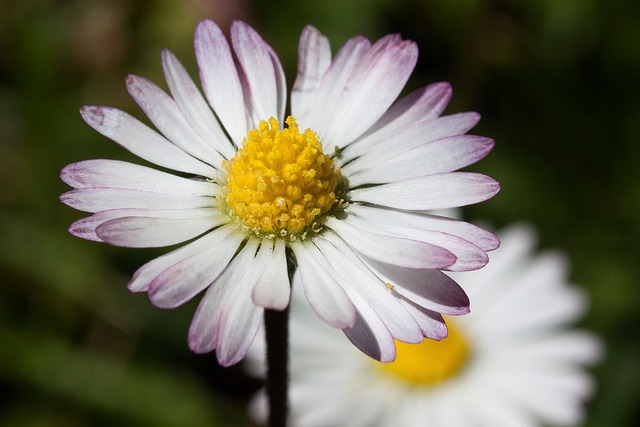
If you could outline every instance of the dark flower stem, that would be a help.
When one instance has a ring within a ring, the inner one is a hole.
[[[266,335],[268,372],[267,373],[266,390],[269,402],[269,427],[286,427],[288,408],[288,326],[289,308],[279,311],[267,309],[264,313]]]

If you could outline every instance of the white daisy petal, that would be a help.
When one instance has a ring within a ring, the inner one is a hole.
[[[285,244],[280,240],[276,240],[272,249],[269,254],[269,261],[265,268],[263,273],[258,279],[252,291],[252,299],[254,303],[265,308],[279,310],[283,310],[288,306],[291,292],[291,286],[289,281],[285,248]],[[261,251],[265,250],[270,246],[264,243],[260,250]]]
[[[218,281],[217,286],[209,286],[205,294],[199,303],[189,328],[188,339],[189,348],[196,353],[206,353],[214,350],[216,346],[216,342],[219,317],[222,306],[221,302],[225,299],[227,293],[231,291],[230,287],[226,282]],[[228,280],[231,272],[239,273],[237,269],[227,269],[219,277]]]
[[[200,22],[196,28],[195,35],[195,52],[200,71],[203,89],[210,104],[234,143],[239,147],[248,130],[245,106],[242,87],[229,45],[223,33],[217,25],[208,19]]]
[[[132,247],[163,247],[183,242],[192,239],[217,226],[227,221],[226,217],[220,216],[208,216],[197,218],[161,218],[137,216],[112,219],[101,224],[96,229],[96,235],[103,241],[117,246]]]
[[[454,235],[431,230],[427,230],[410,226],[388,224],[385,228],[385,234],[418,241],[444,249],[454,255],[456,259],[454,263],[445,268],[448,270],[455,271],[466,271],[475,270],[480,268],[487,264],[488,260],[488,256],[485,251],[476,246],[470,242]],[[349,224],[359,229],[364,230],[374,229],[380,223],[368,220],[355,215],[347,217]]]
[[[316,29],[308,24],[303,30],[300,39],[298,53],[299,54],[297,76],[291,92],[291,106],[292,114],[302,123],[307,123],[307,119],[314,105],[311,101],[320,86],[323,77],[331,64],[331,50],[329,40]]]
[[[366,257],[399,267],[418,269],[437,269],[449,267],[455,263],[456,259],[452,253],[440,247],[408,238],[382,234],[356,227],[358,224],[351,224],[348,217],[342,221],[329,216],[326,221],[325,225],[333,230],[353,248]]]
[[[242,238],[233,233],[233,227],[222,227],[213,231],[199,240],[208,240],[209,246],[198,253],[194,254],[187,258],[180,259],[163,270],[151,280],[148,286],[149,298],[154,305],[163,308],[171,308],[176,307],[189,300],[212,283],[226,267],[240,245]]]
[[[222,317],[226,320],[224,323],[225,329],[219,332],[218,339],[219,343],[216,352],[217,360],[221,366],[226,367],[236,364],[242,360],[245,356],[254,339],[263,316],[264,308],[254,305],[248,293],[240,293],[227,303],[230,304],[231,310],[227,313],[228,317]],[[234,302],[242,303],[234,305]]]
[[[221,366],[229,366],[237,363],[244,357],[255,337],[263,315],[263,308],[255,305],[251,299],[251,292],[256,282],[267,264],[268,258],[255,256],[256,246],[249,241],[227,269],[234,270],[224,279],[226,283],[213,283],[211,287],[225,286],[226,294],[218,301],[219,305],[215,335],[216,356]]]
[[[420,211],[460,207],[486,200],[494,196],[500,189],[499,184],[491,178],[481,174],[468,172],[438,174],[370,187],[357,188],[350,192],[353,201],[357,201],[375,204],[403,210],[411,210]]]
[[[376,312],[358,295],[354,295],[350,298],[357,308],[357,315],[355,323],[352,327],[343,329],[344,333],[355,346],[370,357],[383,362],[389,362],[394,360],[396,356],[395,341]]]
[[[276,53],[268,44],[267,47],[271,61],[274,68],[277,98],[277,116],[282,120],[284,120],[285,111],[287,107],[287,89],[288,89],[284,70]]]
[[[96,228],[102,224],[114,219],[118,219],[132,217],[137,217],[190,220],[199,219],[204,219],[213,221],[217,220],[221,224],[224,217],[219,214],[214,208],[201,208],[197,209],[189,209],[185,210],[177,209],[152,210],[146,209],[114,209],[99,212],[75,222],[68,228],[72,235],[94,241],[105,242],[96,233]]]
[[[394,129],[384,128],[377,132],[369,132],[345,148],[342,153],[343,163],[356,159],[344,167],[353,172],[369,167],[369,162],[375,162],[379,157],[388,158],[393,158],[428,142],[440,139],[462,135],[476,125],[480,118],[477,113],[468,112],[423,120],[408,125],[401,129]]]
[[[370,261],[369,266],[375,270],[378,275],[393,286],[394,291],[411,301],[425,308],[439,313],[453,315],[461,315],[469,313],[469,300],[463,289],[452,279],[438,270],[424,270],[400,268],[375,261]]]
[[[215,177],[216,173],[214,168],[192,157],[142,123],[125,112],[110,107],[94,106],[84,106],[81,110],[81,114],[86,123],[103,135],[111,139],[134,154],[154,164],[174,170],[209,177]]]
[[[330,147],[335,145],[329,138],[328,130],[339,102],[343,90],[353,70],[372,44],[366,38],[358,36],[347,41],[335,56],[330,66],[327,70],[318,89],[315,97],[314,108],[307,117],[301,117],[300,127],[310,127],[321,135],[324,144]],[[310,93],[301,94],[301,102],[307,103],[312,102],[306,98],[315,95]]]
[[[222,227],[215,230],[203,237],[159,257],[147,263],[138,269],[134,274],[128,285],[128,289],[132,292],[148,292],[151,281],[168,268],[186,259],[188,259],[200,253],[211,246],[211,242],[217,242],[220,238],[219,233],[230,233],[230,229]]]
[[[372,157],[367,164],[367,168],[353,171],[354,167],[349,168],[349,184],[354,187],[366,184],[374,184],[387,183],[407,180],[424,176],[454,171],[474,163],[486,156],[492,150],[494,143],[492,139],[469,135],[462,135],[429,142],[401,154],[391,159],[378,157],[377,163]],[[357,166],[363,167],[363,163]]]
[[[388,291],[381,280],[372,273],[360,258],[334,233],[325,233],[325,239],[317,239],[317,245],[323,255],[334,267],[338,275],[338,280],[345,291],[352,289],[360,295],[363,299],[376,313],[394,338],[406,342],[420,342],[423,336],[419,327],[415,320],[396,298]],[[360,309],[361,315],[367,315]],[[348,294],[353,301],[352,293]]]
[[[229,160],[235,153],[234,149],[202,95],[184,67],[174,55],[169,50],[162,50],[162,63],[165,77],[172,95],[185,118],[202,139],[224,157]]]
[[[363,136],[381,132],[391,135],[395,134],[412,125],[417,122],[430,120],[439,116],[445,109],[451,97],[452,91],[450,84],[445,82],[441,82],[428,85],[415,90],[392,105],[385,113]]]
[[[69,165],[61,170],[61,179],[67,184],[75,188],[85,188],[106,187],[135,190],[150,192],[172,194],[183,194],[201,196],[213,196],[219,193],[218,186],[209,182],[183,178],[143,166],[121,161],[96,159],[78,162]]]
[[[369,49],[354,69],[345,85],[330,128],[327,132],[326,138],[332,146],[343,147],[363,133],[379,119],[394,101],[406,83],[417,61],[417,47],[414,42],[401,40],[399,36],[391,35],[382,38]]]
[[[76,221],[69,226],[68,231],[75,236],[88,240],[98,242],[103,242],[97,235],[95,231],[96,227],[106,221],[118,216],[108,215],[112,212],[118,210],[107,211],[99,212],[93,215]]]
[[[193,129],[174,100],[162,90],[150,81],[142,77],[129,75],[126,80],[127,89],[132,97],[160,132],[182,150],[207,164],[214,165],[220,165],[223,157],[200,137]]]
[[[457,236],[466,240],[486,251],[494,250],[498,247],[500,243],[498,238],[492,233],[474,225],[460,220],[430,215],[425,215],[355,204],[350,204],[345,211],[356,215],[374,223],[383,228],[393,225],[419,228],[425,230],[432,230]]]
[[[273,117],[282,120],[279,116],[278,99],[278,90],[275,83],[276,79],[275,69],[270,49],[256,31],[246,24],[240,21],[234,21],[231,26],[231,36],[232,44],[242,70],[240,76],[246,85],[244,98],[248,98],[248,103],[255,126],[259,121]]]
[[[348,296],[332,276],[331,272],[326,269],[330,266],[322,265],[322,257],[314,245],[295,242],[290,246],[296,256],[301,276],[301,281],[306,297],[314,311],[327,323],[341,329],[352,327],[356,320],[356,310]]]
[[[405,308],[412,316],[418,324],[424,337],[431,339],[440,340],[446,337],[448,333],[448,330],[445,321],[440,313],[425,308],[403,297],[404,298],[398,298]]]
[[[113,209],[133,208],[142,209],[164,209],[168,208],[179,209],[191,209],[206,208],[212,206],[212,198],[185,194],[174,195],[136,190],[101,187],[94,188],[82,188],[70,191],[60,196],[60,200],[67,205],[79,210],[93,213]]]

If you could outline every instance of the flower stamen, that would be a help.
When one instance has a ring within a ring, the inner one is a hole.
[[[318,135],[310,129],[300,132],[295,119],[291,116],[286,119],[287,127],[279,131],[279,121],[273,118],[259,123],[258,128],[249,131],[242,147],[230,161],[224,161],[222,166],[227,171],[226,182],[227,192],[223,200],[228,209],[229,215],[235,219],[245,231],[264,238],[277,237],[291,240],[304,239],[308,232],[318,232],[321,227],[317,220],[337,203],[336,189],[341,179],[340,168],[335,166],[330,156],[324,153]]]

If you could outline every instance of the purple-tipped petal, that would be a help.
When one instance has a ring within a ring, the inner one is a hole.
[[[347,164],[343,171],[349,178],[350,186],[355,187],[366,184],[376,184],[396,182],[434,174],[450,172],[463,168],[478,161],[486,156],[494,146],[494,140],[487,138],[469,135],[461,135],[429,142],[409,150],[393,158],[371,157],[361,157],[356,164]]]
[[[187,241],[200,235],[207,231],[229,220],[223,215],[210,215],[196,218],[158,218],[142,216],[136,216],[112,219],[101,224],[96,228],[96,235],[104,242],[118,246],[143,248],[168,246]]]
[[[429,339],[440,340],[448,336],[448,328],[441,314],[437,312],[425,308],[401,296],[398,298],[405,308],[412,316],[418,324],[420,326],[423,336]]]
[[[365,230],[350,223],[349,217],[341,221],[330,216],[326,221],[326,226],[332,229],[356,251],[365,256],[394,266],[418,269],[439,269],[449,267],[455,263],[456,257],[450,252],[445,249],[409,238],[384,234],[375,231],[379,230]]]
[[[302,280],[305,295],[311,307],[323,320],[331,325],[341,329],[352,327],[356,320],[356,310],[353,304],[339,284],[334,279],[329,265],[325,264],[319,250],[311,243],[293,243],[291,248],[295,254]]]
[[[300,39],[298,51],[298,64],[297,75],[291,93],[291,109],[293,116],[300,120],[300,123],[305,123],[314,106],[314,99],[321,84],[323,78],[328,69],[331,64],[331,50],[329,40],[316,29],[308,24],[303,30]]]
[[[482,249],[486,251],[494,250],[500,246],[500,242],[496,235],[472,224],[456,219],[437,216],[413,213],[362,205],[352,204],[346,208],[346,212],[360,217],[377,224],[381,228],[385,228],[389,226],[396,226],[413,227],[425,230],[432,230],[457,236],[470,242]]]
[[[244,97],[242,87],[229,45],[222,31],[213,21],[205,20],[199,23],[195,32],[195,51],[203,87],[208,101],[234,143],[240,146],[248,131]]]
[[[277,116],[284,119],[287,106],[287,97],[288,89],[284,70],[276,53],[268,44],[267,47],[274,70],[275,74],[275,80],[277,96]]]
[[[230,274],[225,285],[227,292],[218,302],[220,306],[215,328],[215,336],[216,356],[221,366],[230,366],[239,362],[245,355],[254,339],[262,319],[263,308],[255,305],[251,299],[251,293],[255,283],[270,260],[269,257],[264,257],[260,261],[256,255],[256,246],[249,242],[228,268],[237,270],[237,274]],[[215,283],[211,286],[219,286],[223,283]]]
[[[184,67],[170,51],[162,50],[162,63],[166,79],[172,95],[185,118],[203,140],[227,159],[233,158],[235,149],[224,133],[206,101]]]
[[[159,131],[177,146],[187,153],[207,164],[220,168],[223,157],[200,137],[193,129],[174,100],[156,85],[142,77],[129,75],[126,80],[127,89],[132,97]]]
[[[361,135],[383,115],[399,94],[407,81],[416,63],[418,54],[417,47],[414,42],[401,40],[398,35],[390,35],[382,38],[371,47],[362,58],[354,69],[346,83],[336,109],[333,113],[333,119],[326,136],[333,146],[343,147]]]
[[[68,231],[74,236],[88,240],[98,242],[104,242],[97,235],[95,231],[97,227],[104,222],[114,218],[110,215],[106,219],[95,217],[110,211],[106,211],[104,212],[100,212],[88,217],[76,221],[69,226]]]
[[[181,194],[199,196],[208,196],[212,197],[219,192],[218,186],[210,182],[188,179],[163,172],[147,167],[117,160],[108,160],[97,159],[83,161],[71,164],[61,170],[61,179],[67,184],[77,189],[86,188],[106,187],[123,189],[138,190],[147,192],[171,194]]]
[[[395,360],[396,354],[395,341],[376,312],[358,295],[350,295],[357,310],[357,315],[355,323],[352,327],[343,329],[343,331],[349,340],[359,349],[364,353],[373,358],[382,362],[390,362]]]
[[[205,240],[210,244],[207,248],[187,258],[182,259],[169,266],[152,279],[148,287],[149,298],[154,305],[163,308],[174,308],[189,300],[212,283],[222,272],[232,258],[243,239],[235,233],[235,229],[231,225],[218,228],[198,240]]]
[[[124,112],[111,107],[93,106],[83,106],[80,111],[83,118],[90,126],[103,135],[109,138],[141,158],[160,166],[179,171],[212,178],[216,176],[215,169],[191,156],[136,119]]]
[[[434,175],[370,187],[358,188],[350,191],[350,195],[353,201],[369,203],[397,209],[419,211],[454,208],[469,205],[487,200],[497,194],[500,188],[498,182],[491,178],[482,174],[466,172],[455,172]]]
[[[231,230],[228,228],[222,227],[204,236],[203,237],[148,262],[137,270],[134,274],[128,285],[128,289],[132,292],[147,292],[152,281],[165,270],[174,265],[201,253],[209,248],[217,242],[220,238],[219,233],[227,233],[222,236],[223,239]]]
[[[410,225],[408,226],[396,224],[386,224],[384,228],[385,232],[398,237],[415,240],[444,249],[454,255],[456,259],[455,263],[445,268],[451,271],[463,271],[476,270],[482,267],[488,263],[488,256],[485,251],[468,241],[454,235],[431,230],[427,230]],[[379,222],[369,220],[355,215],[350,215],[347,219],[350,225],[362,230],[366,230],[380,228]]]
[[[245,100],[249,101],[250,114],[253,119],[253,125],[256,126],[260,120],[268,120],[271,116],[281,121],[283,117],[279,117],[278,88],[276,84],[276,69],[280,69],[279,61],[275,65],[271,49],[255,30],[245,23],[240,21],[234,21],[231,26],[231,40],[242,71],[240,77],[244,85]]]
[[[390,135],[398,132],[418,122],[433,119],[439,116],[445,109],[451,97],[452,91],[450,84],[443,82],[428,85],[415,90],[408,95],[393,104],[385,113],[364,135],[369,135],[374,133],[383,132]]]
[[[451,315],[461,315],[469,313],[469,299],[463,289],[452,279],[440,271],[436,270],[421,270],[401,268],[390,266],[374,260],[370,260],[369,264],[379,276],[390,284],[395,292],[425,308],[439,313]]]
[[[301,102],[315,105],[306,117],[300,117],[299,123],[302,128],[309,127],[321,135],[326,146],[333,147],[333,142],[329,140],[327,132],[334,119],[334,114],[340,101],[345,85],[354,69],[372,45],[367,39],[361,36],[357,36],[347,41],[337,53],[322,79],[320,86],[315,94],[300,94]]]
[[[210,197],[195,196],[187,194],[183,195],[166,194],[126,189],[96,187],[98,188],[83,188],[70,191],[61,195],[60,200],[65,204],[78,210],[95,213],[106,210],[131,208],[136,209],[164,209],[168,207],[176,209],[194,209],[211,207],[212,202]]]
[[[73,223],[69,228],[69,232],[78,237],[93,241],[104,242],[96,233],[97,227],[110,220],[131,217],[165,218],[182,219],[212,218],[220,215],[217,211],[212,208],[201,208],[203,209],[185,210],[170,209],[166,210],[132,209],[115,209],[98,212],[91,216],[79,220]]]
[[[353,292],[357,293],[367,305],[372,308],[394,338],[406,342],[412,342],[416,343],[422,341],[422,334],[418,325],[412,317],[392,293],[390,293],[380,278],[374,275],[359,257],[350,249],[348,245],[333,232],[325,232],[322,238],[316,239],[315,241],[322,254],[333,267],[337,274],[336,278],[345,291],[352,290],[348,294],[353,302]]]
[[[265,263],[255,264],[258,242],[250,239],[243,248],[220,276],[212,284],[198,306],[189,330],[189,346],[195,353],[202,353],[211,351],[215,349],[219,363],[223,366],[233,365],[243,358],[254,339],[262,317],[263,308],[253,304],[250,297],[252,287],[261,273]]]
[[[254,340],[263,317],[264,308],[252,304],[249,293],[242,293],[231,300],[227,302],[233,309],[229,310],[227,317],[223,317],[226,328],[219,334],[219,343],[216,349],[216,356],[218,361],[221,366],[226,367],[234,365],[241,361],[245,356]]]
[[[410,150],[430,142],[445,138],[459,136],[464,134],[479,122],[480,116],[473,112],[465,112],[412,123],[403,128],[390,130],[386,128],[378,132],[372,132],[354,142],[344,149],[342,156],[343,162],[354,161],[348,166],[357,169],[365,169],[362,167],[356,167],[357,163],[370,161],[372,159],[390,159],[403,154]]]

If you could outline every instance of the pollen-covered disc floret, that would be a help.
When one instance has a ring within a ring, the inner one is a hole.
[[[223,162],[223,167],[227,171],[226,184],[228,191],[224,199],[230,214],[248,231],[264,237],[274,236],[293,238],[306,235],[309,230],[318,230],[318,217],[329,210],[336,202],[336,189],[341,177],[340,169],[336,167],[330,156],[324,153],[317,134],[310,129],[300,132],[295,119],[291,116],[286,119],[287,128],[280,130],[278,120],[272,118],[268,121],[261,121],[257,129],[250,130],[243,146],[229,162]]]
[[[448,320],[448,336],[440,341],[426,339],[420,344],[411,344],[398,341],[396,345],[397,356],[395,361],[387,364],[375,364],[385,373],[404,381],[409,384],[417,386],[427,386],[436,384],[457,375],[466,363],[469,355],[469,346],[466,339],[459,330]]]

